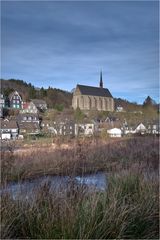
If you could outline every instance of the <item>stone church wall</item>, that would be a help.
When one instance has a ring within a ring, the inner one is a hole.
[[[90,110],[92,109],[100,111],[114,111],[114,102],[113,98],[103,97],[92,96],[82,95],[74,95],[72,101],[72,107],[75,109],[79,107],[82,110]]]

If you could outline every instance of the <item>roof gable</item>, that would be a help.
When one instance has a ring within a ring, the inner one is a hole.
[[[109,97],[113,98],[110,92],[107,88],[102,88],[89,86],[81,85],[77,85],[77,87],[80,91],[82,95],[89,95],[94,96],[105,97]]]
[[[15,91],[9,94],[9,96],[10,102],[11,100],[12,99],[14,95],[18,95],[22,102],[22,98],[20,94],[16,91]]]

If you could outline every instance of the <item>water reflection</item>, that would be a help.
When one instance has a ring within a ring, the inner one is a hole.
[[[67,176],[45,176],[35,179],[31,181],[27,180],[21,183],[12,183],[8,184],[6,188],[2,188],[0,191],[1,195],[3,193],[9,193],[13,198],[14,199],[33,199],[36,192],[39,189],[44,185],[49,186],[49,191],[53,191],[57,192],[61,195],[70,186],[74,184],[74,186],[82,186],[86,187],[88,191],[103,191],[106,189],[107,185],[106,174],[102,172],[100,172],[93,174],[89,174],[82,176],[71,177]]]

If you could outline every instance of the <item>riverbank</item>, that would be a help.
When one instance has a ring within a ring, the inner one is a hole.
[[[34,201],[30,201],[30,197],[26,198],[28,192],[23,192],[22,201],[13,198],[13,194],[5,191],[1,193],[1,238],[6,239],[107,239],[159,239],[159,165],[159,139],[152,137],[143,137],[141,138],[119,139],[113,140],[83,139],[69,143],[65,149],[62,145],[67,143],[58,144],[54,147],[43,145],[31,147],[25,146],[15,150],[11,148],[6,151],[2,151],[1,160],[1,177],[3,186],[10,184],[14,181],[22,187],[21,183],[27,180],[33,183],[33,178],[38,182],[38,178],[49,175],[58,177],[67,175],[70,179],[90,173],[96,173],[100,171],[107,175],[107,190],[99,191],[89,191],[84,185],[77,184],[73,181],[67,183],[67,187],[56,192],[49,180],[43,184],[37,184],[34,190]]]
[[[88,173],[94,173],[98,171],[113,172],[118,172],[124,169],[134,169],[134,172],[151,171],[158,171],[159,161],[159,139],[157,138],[145,137],[143,138],[119,139],[102,141],[97,139],[76,141],[66,144],[57,145],[43,146],[33,146],[35,147],[24,146],[18,149],[10,151],[5,151],[1,153],[1,167],[2,171],[1,178],[2,184],[11,181],[17,181],[34,178],[46,175],[82,175]]]

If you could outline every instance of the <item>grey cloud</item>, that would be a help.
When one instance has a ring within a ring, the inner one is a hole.
[[[33,83],[46,86],[51,85],[69,90],[73,88],[77,82],[85,84],[97,85],[100,69],[103,68],[105,85],[110,88],[113,93],[121,95],[122,94],[134,97],[133,92],[138,91],[135,87],[139,86],[139,92],[146,91],[147,94],[155,92],[155,96],[157,96],[156,90],[151,90],[157,87],[158,77],[158,16],[155,3],[121,2],[79,2],[75,3],[71,2],[29,2],[13,3],[15,4],[2,3],[2,74],[6,77],[13,77],[22,78]]]

